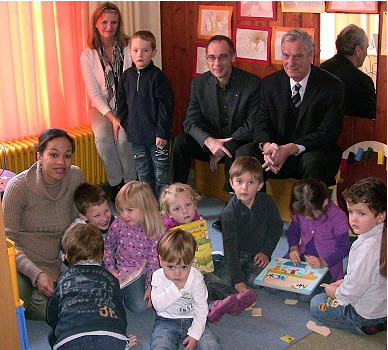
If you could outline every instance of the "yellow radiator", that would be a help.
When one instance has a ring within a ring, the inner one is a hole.
[[[92,130],[89,126],[82,126],[69,129],[65,129],[75,142],[75,151],[73,157],[73,164],[79,166],[84,173],[86,181],[97,184],[101,184],[106,182],[106,177],[104,167],[95,147],[94,138]],[[7,162],[6,169],[18,174],[32,165],[36,159],[36,154],[34,150],[34,147],[38,140],[38,136],[30,136],[5,142],[0,142],[6,149]],[[3,158],[3,150],[0,146],[0,162]]]

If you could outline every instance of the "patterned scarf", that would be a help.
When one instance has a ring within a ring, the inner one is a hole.
[[[101,64],[104,72],[105,80],[105,86],[108,92],[108,97],[107,102],[112,111],[117,111],[117,91],[119,80],[123,72],[124,56],[123,48],[117,43],[115,43],[113,49],[112,60],[112,64],[109,60],[101,44],[100,51],[98,51]]]

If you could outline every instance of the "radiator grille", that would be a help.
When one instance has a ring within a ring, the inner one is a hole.
[[[75,151],[73,155],[73,164],[79,166],[85,175],[85,181],[98,184],[106,183],[105,171],[101,160],[97,152],[94,141],[94,136],[90,126],[82,126],[69,129],[65,129],[75,142]],[[4,142],[0,142],[6,148],[7,163],[6,168],[14,173],[18,173],[30,167],[36,160],[36,154],[33,148],[38,140],[38,136],[29,136]],[[3,160],[3,150],[0,146],[0,160]]]

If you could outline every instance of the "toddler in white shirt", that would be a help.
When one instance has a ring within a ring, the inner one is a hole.
[[[151,298],[153,306],[157,314],[152,334],[151,345],[151,350],[164,349],[177,350],[182,348],[186,350],[200,349],[215,350],[223,349],[218,340],[207,324],[208,306],[207,302],[208,292],[201,272],[192,265],[196,248],[196,242],[191,233],[178,229],[173,231],[169,231],[163,236],[158,245],[158,251],[161,268],[153,273],[151,285]]]

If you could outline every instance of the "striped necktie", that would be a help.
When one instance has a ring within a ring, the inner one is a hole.
[[[294,91],[292,95],[291,100],[295,108],[296,106],[296,109],[299,105],[301,100],[301,96],[299,92],[301,85],[298,83],[297,82],[294,86]]]

